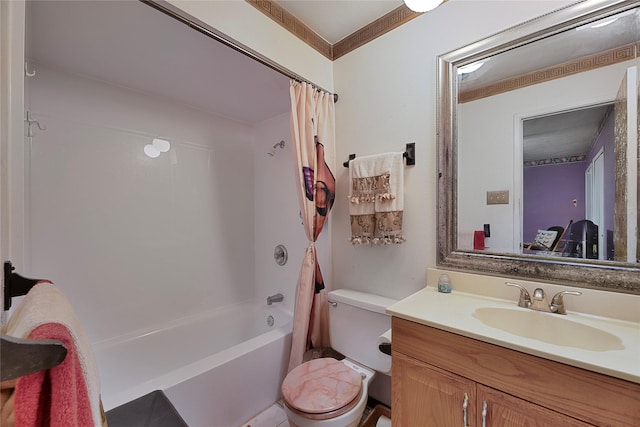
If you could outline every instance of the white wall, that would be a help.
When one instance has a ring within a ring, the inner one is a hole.
[[[519,252],[521,222],[513,223],[520,215],[520,194],[522,167],[516,163],[521,157],[521,147],[517,141],[521,139],[521,120],[529,117],[614,101],[626,70],[635,61],[629,61],[590,71],[458,105],[458,166],[460,171],[475,171],[483,175],[480,181],[476,173],[459,173],[458,188],[458,248],[472,249],[473,239],[473,230],[481,230],[484,223],[492,224],[491,236],[486,243],[492,252]],[[510,190],[509,204],[487,206],[486,201],[486,191]]]
[[[48,128],[37,132],[31,144],[29,211],[31,276],[53,279],[69,298],[86,326],[90,339],[94,341],[153,326],[197,312],[252,299],[254,295],[254,195],[253,154],[254,130],[251,126],[219,117],[153,96],[38,66],[37,76],[29,79],[30,95],[27,104],[34,117]],[[144,156],[143,147],[154,137],[164,137],[172,142],[172,150],[154,159]]]
[[[406,142],[416,142],[416,166],[405,168],[405,209],[404,226],[407,243],[396,247],[352,247],[346,240],[349,233],[348,207],[345,198],[338,195],[333,220],[333,237],[332,254],[336,287],[348,287],[396,298],[407,296],[425,285],[427,267],[435,266],[437,237],[436,230],[436,56],[447,52],[569,3],[565,1],[460,1],[452,0],[434,10],[415,19],[335,61],[334,66],[335,87],[341,98],[336,105],[337,137],[337,159],[343,162],[351,152],[362,155],[388,151],[403,151]],[[347,169],[338,172],[338,192],[347,194]]]

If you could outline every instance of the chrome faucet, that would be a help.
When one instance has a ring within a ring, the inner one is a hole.
[[[506,285],[516,287],[520,289],[520,295],[518,303],[518,306],[540,311],[566,315],[566,310],[563,298],[566,295],[574,295],[578,296],[583,293],[576,291],[563,291],[559,292],[554,295],[550,304],[548,303],[545,292],[542,288],[536,288],[533,293],[533,299],[527,290],[522,286],[517,284],[506,282]]]
[[[281,293],[277,293],[277,294],[270,296],[267,297],[267,305],[272,305],[272,303],[277,302],[282,302],[284,298],[284,297]]]

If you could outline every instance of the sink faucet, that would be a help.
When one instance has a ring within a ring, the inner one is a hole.
[[[522,286],[518,284],[507,282],[506,281],[506,285],[518,288],[520,291],[520,295],[519,299],[518,304],[519,307],[528,308],[530,308],[532,303],[530,295],[527,290],[527,289]]]
[[[530,308],[534,310],[547,312],[551,312],[550,305],[548,304],[544,290],[541,288],[537,288],[534,290],[532,303]]]
[[[563,291],[559,292],[554,295],[550,304],[548,302],[544,290],[541,288],[536,288],[533,293],[533,299],[527,290],[522,286],[517,284],[506,282],[506,285],[518,288],[520,289],[520,295],[518,303],[518,306],[540,311],[561,314],[566,314],[566,310],[563,298],[566,295],[580,295],[583,293],[576,291]]]
[[[277,294],[270,296],[267,297],[267,305],[273,305],[271,304],[275,302],[279,302],[283,301],[284,297],[281,293],[277,293]]]
[[[566,311],[563,299],[564,295],[573,295],[578,296],[583,293],[576,291],[561,291],[554,295],[550,307],[551,311],[558,314],[566,314]]]

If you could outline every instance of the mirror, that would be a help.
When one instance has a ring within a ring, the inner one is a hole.
[[[640,252],[638,238],[638,97],[638,51],[640,47],[640,1],[589,0],[564,8],[438,57],[438,266],[630,293],[640,294]]]

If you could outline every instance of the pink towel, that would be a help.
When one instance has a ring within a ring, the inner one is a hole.
[[[58,288],[51,283],[42,281],[32,287],[13,313],[3,329],[7,335],[23,338],[44,339],[57,339],[63,342],[68,351],[64,361],[56,367],[19,378],[15,384],[14,410],[17,426],[85,427],[102,425],[102,411],[100,399],[100,384],[92,349],[83,328],[70,303]]]
[[[33,427],[47,426],[54,427],[69,427],[74,426],[81,427],[95,425],[93,417],[86,384],[71,334],[65,326],[58,323],[49,323],[38,327],[31,332],[28,338],[37,339],[56,339],[63,342],[68,351],[64,361],[60,364],[48,370],[38,372],[18,378],[15,389],[14,408],[16,426]]]

